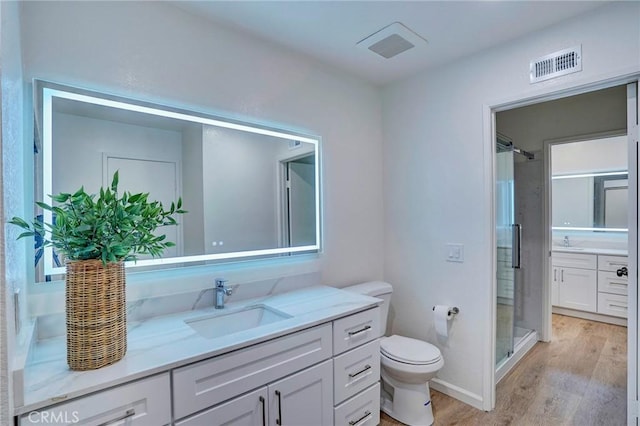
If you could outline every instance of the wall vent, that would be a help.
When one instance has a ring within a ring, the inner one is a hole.
[[[531,61],[530,66],[530,82],[535,83],[571,73],[577,72],[582,70],[581,46],[577,46],[572,48],[562,50]]]

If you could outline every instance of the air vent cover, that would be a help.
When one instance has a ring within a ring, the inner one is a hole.
[[[531,61],[530,66],[530,82],[535,83],[571,73],[577,72],[582,70],[581,51],[581,46],[571,48],[562,50]]]

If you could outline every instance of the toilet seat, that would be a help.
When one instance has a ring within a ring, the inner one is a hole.
[[[437,363],[441,361],[441,353],[437,347],[424,341],[397,335],[392,336],[381,339],[380,346],[382,354],[388,358],[399,363],[415,365],[428,365]]]

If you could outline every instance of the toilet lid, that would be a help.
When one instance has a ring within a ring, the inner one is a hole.
[[[411,338],[394,335],[383,339],[380,342],[381,348],[381,352],[388,357],[397,361],[410,364],[429,364],[437,362],[441,356],[439,349],[433,345],[423,341]]]

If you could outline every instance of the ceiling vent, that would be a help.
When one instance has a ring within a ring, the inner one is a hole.
[[[582,70],[581,46],[571,48],[562,50],[531,61],[530,66],[530,82],[535,83],[564,75],[577,72]]]
[[[357,43],[357,46],[367,49],[387,59],[389,59],[417,46],[427,44],[427,40],[422,37],[398,21],[394,23],[368,36]]]

